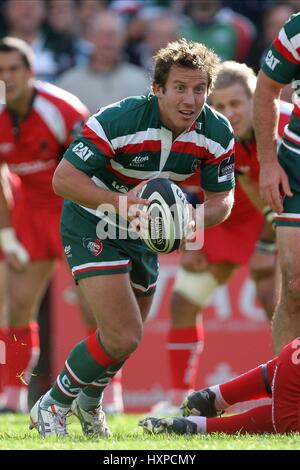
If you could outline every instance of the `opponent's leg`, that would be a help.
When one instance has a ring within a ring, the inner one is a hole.
[[[0,261],[0,410],[4,408],[5,402],[4,395],[3,395],[5,379],[6,371],[7,341],[8,331],[7,306],[5,293],[6,291],[6,267],[4,261]]]
[[[221,433],[230,434],[243,434],[247,433],[252,434],[275,433],[272,421],[272,404],[251,409],[244,413],[226,417],[218,418],[210,418],[191,416],[184,418],[155,418],[151,417],[145,418],[138,423],[144,430],[155,434],[162,433],[189,434]]]
[[[300,336],[284,347],[278,358],[274,375],[273,386],[273,425],[277,433],[296,432],[300,432],[300,414],[299,410],[300,394]]]
[[[171,394],[172,404],[178,406],[189,391],[195,389],[195,385],[200,359],[204,344],[204,333],[202,323],[202,319],[199,315],[200,311],[207,303],[219,285],[224,283],[230,278],[235,266],[230,263],[213,263],[208,265],[202,272],[192,272],[180,267],[178,270],[176,280],[171,299],[171,326],[167,344],[171,376]]]
[[[184,416],[195,415],[210,417],[215,417],[230,406],[236,403],[266,397],[270,397],[272,394],[271,386],[277,361],[277,356],[267,363],[259,366],[227,382],[191,393],[184,401],[181,408]]]
[[[7,370],[4,387],[5,401],[5,407],[15,411],[27,412],[28,384],[30,380],[32,370],[37,363],[39,356],[39,339],[38,326],[36,322],[36,317],[40,303],[48,285],[54,268],[54,261],[46,260],[31,262],[24,271],[18,272],[9,267],[7,270],[7,293],[8,315],[10,328],[7,339]]]

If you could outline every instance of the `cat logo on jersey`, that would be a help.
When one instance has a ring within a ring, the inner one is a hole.
[[[75,154],[85,162],[86,161],[92,156],[95,154],[82,142],[80,142],[74,146],[72,150]]]
[[[265,59],[265,61],[269,68],[273,71],[277,65],[280,61],[279,59],[275,58],[271,50],[270,49]]]

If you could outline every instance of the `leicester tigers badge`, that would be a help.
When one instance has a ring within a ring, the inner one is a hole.
[[[103,245],[101,241],[99,239],[83,238],[83,246],[89,250],[94,256],[98,256],[102,251],[103,249]]]

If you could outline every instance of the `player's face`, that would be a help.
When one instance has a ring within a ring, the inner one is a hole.
[[[30,80],[32,76],[32,71],[26,67],[23,61],[21,55],[16,51],[11,52],[0,52],[0,79],[5,83],[6,95],[6,101],[8,105],[23,98],[23,96],[27,94]]]
[[[163,124],[172,131],[175,137],[191,126],[201,112],[205,103],[207,98],[208,82],[208,77],[205,71],[184,67],[172,66],[164,89],[156,84],[154,86],[154,92],[158,99],[160,113]]]
[[[252,134],[252,98],[246,92],[245,88],[239,83],[235,83],[228,87],[214,90],[211,96],[211,101],[214,108],[221,113],[226,116],[232,125],[235,136],[241,139],[249,138]]]

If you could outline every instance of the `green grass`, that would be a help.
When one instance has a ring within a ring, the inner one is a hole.
[[[114,435],[111,439],[89,439],[84,437],[81,432],[80,427],[74,418],[70,418],[69,432],[70,436],[66,438],[55,438],[41,439],[35,430],[28,431],[28,416],[7,414],[0,416],[0,450],[27,450],[31,449],[48,450],[54,449],[59,450],[135,450],[139,449],[150,450],[239,450],[273,450],[277,449],[292,450],[300,449],[299,433],[287,436],[268,435],[258,436],[228,436],[220,434],[206,436],[200,435],[193,437],[160,435],[156,436],[145,434],[137,425],[140,415],[130,415],[108,418],[108,423]]]

